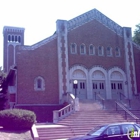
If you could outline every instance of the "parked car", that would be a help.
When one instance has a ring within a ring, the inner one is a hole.
[[[140,140],[140,125],[136,123],[131,122],[128,122],[124,123],[116,123],[100,126],[97,127],[91,130],[90,132],[83,136],[79,136],[68,139],[71,140]]]

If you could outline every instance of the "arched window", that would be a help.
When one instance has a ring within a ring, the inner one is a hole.
[[[103,48],[104,47],[100,46],[98,48],[98,54],[99,56],[103,56],[104,53]]]
[[[77,53],[77,45],[74,43],[72,43],[71,46],[71,53],[73,54]]]
[[[35,78],[34,83],[34,90],[37,91],[44,91],[45,89],[45,80],[41,77],[39,76]]]
[[[42,81],[39,77],[39,79],[37,79],[37,88],[40,89],[42,85]]]
[[[15,36],[15,42],[17,42],[17,36]]]
[[[120,57],[120,49],[121,48],[117,47],[115,49],[115,55],[116,57]]]
[[[86,54],[86,48],[84,44],[83,43],[80,47],[80,53],[82,54]]]
[[[111,47],[107,47],[106,52],[107,56],[112,56],[112,48]]]
[[[89,47],[89,54],[91,55],[95,55],[95,47],[91,44]]]
[[[12,43],[14,40],[14,35],[12,35]]]
[[[12,41],[11,40],[11,35],[8,35],[8,42]]]
[[[19,35],[18,37],[18,41],[20,44],[21,40],[21,37]]]

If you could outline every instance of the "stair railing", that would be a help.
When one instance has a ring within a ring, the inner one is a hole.
[[[105,99],[99,94],[101,93],[96,93],[95,91],[95,100],[97,100],[97,97],[100,99],[104,110],[105,107],[105,104],[104,103]]]
[[[134,119],[137,124],[140,120],[140,119],[127,109],[120,103],[116,101],[115,100],[116,106],[116,111],[118,111],[118,107],[119,107],[125,112],[125,116],[124,116],[127,121],[128,115],[129,115]]]
[[[120,100],[122,100],[122,97],[125,98],[127,97],[122,93],[120,92],[116,94],[119,94]],[[129,108],[131,108],[131,100],[129,98],[128,101]]]
[[[63,108],[59,110],[54,110],[53,113],[53,123],[56,123],[61,120],[73,113],[75,110],[75,96],[74,98],[73,94],[66,93],[69,95],[67,95],[69,99],[69,103],[70,101],[69,105],[68,105]]]

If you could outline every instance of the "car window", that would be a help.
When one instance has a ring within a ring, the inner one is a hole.
[[[140,125],[136,124],[135,125],[136,129],[139,130],[140,130]]]
[[[104,132],[103,131],[107,128],[106,124],[105,126],[99,126],[89,132],[87,135],[98,135],[96,136],[102,135],[100,134]]]
[[[132,124],[126,124],[122,125],[122,130],[123,134],[127,134],[129,132],[134,131],[132,130],[136,131],[136,129],[134,125]]]
[[[137,125],[135,125],[136,129],[139,131],[140,131],[140,127]]]
[[[120,128],[119,125],[115,125],[113,126],[109,126],[105,132],[104,134],[111,135],[117,135],[121,134]]]

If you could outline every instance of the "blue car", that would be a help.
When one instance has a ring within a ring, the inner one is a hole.
[[[74,137],[69,139],[70,140],[140,140],[140,125],[136,123],[130,122],[127,122],[123,123],[116,123],[100,126],[97,127],[91,130],[90,132],[83,136]]]

